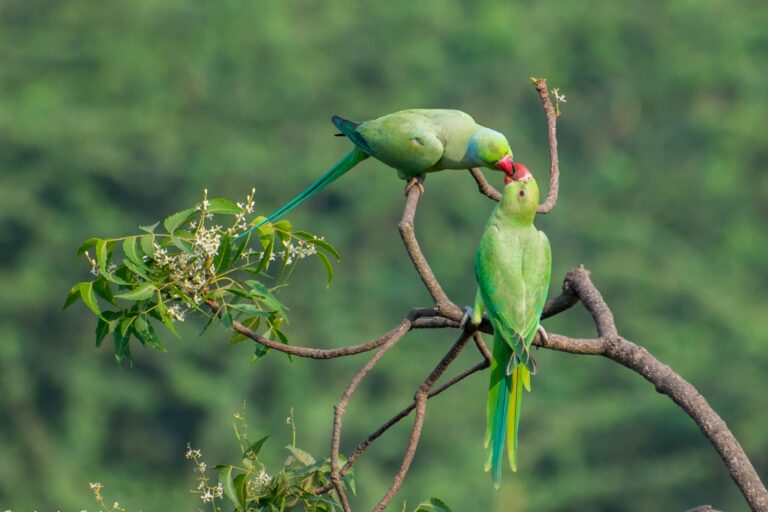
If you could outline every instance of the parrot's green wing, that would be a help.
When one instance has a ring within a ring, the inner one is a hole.
[[[357,127],[356,131],[366,142],[372,151],[370,154],[384,163],[408,175],[416,175],[426,172],[439,162],[443,154],[443,144],[433,122],[428,118],[412,111],[402,111],[362,123]]]
[[[506,225],[492,222],[482,237],[476,260],[476,276],[480,293],[492,323],[512,349],[515,355],[530,371],[534,371],[528,349],[535,333],[548,292],[551,269],[551,255],[549,243],[544,233],[538,231],[532,226]]]

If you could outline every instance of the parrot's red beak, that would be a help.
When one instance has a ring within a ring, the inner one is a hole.
[[[513,172],[511,177],[515,181],[523,181],[531,178],[532,174],[526,166],[520,163],[513,163]]]
[[[505,172],[508,176],[513,174],[513,162],[511,156],[507,155],[495,163],[495,167],[499,170]]]
[[[505,177],[504,181],[506,186],[514,181],[524,181],[532,177],[532,175],[526,166],[520,163],[512,162],[511,157],[506,157],[495,164],[497,167],[505,172]]]

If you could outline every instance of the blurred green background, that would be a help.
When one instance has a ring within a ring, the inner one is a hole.
[[[359,121],[409,107],[456,107],[508,135],[516,156],[545,182],[548,165],[544,116],[528,76],[545,76],[567,96],[559,126],[562,182],[557,210],[537,222],[553,242],[553,295],[567,270],[583,262],[613,308],[622,334],[644,345],[697,387],[729,424],[763,477],[768,476],[768,175],[765,164],[768,153],[768,4],[763,1],[525,1],[517,2],[392,0],[379,2],[133,0],[0,0],[0,507],[17,511],[94,509],[88,481],[102,481],[108,498],[137,511],[195,510],[194,477],[183,455],[187,441],[202,449],[209,464],[234,460],[231,414],[247,399],[252,434],[272,433],[264,453],[267,460],[279,464],[290,436],[284,420],[294,406],[300,445],[318,456],[328,453],[332,406],[364,359],[292,362],[276,353],[251,366],[251,346],[228,347],[221,326],[201,338],[190,325],[183,340],[165,339],[169,354],[136,349],[134,368],[116,366],[111,347],[93,348],[94,318],[82,305],[60,312],[69,285],[87,276],[88,266],[73,253],[85,237],[122,235],[199,200],[202,189],[240,201],[255,185],[258,209],[267,214],[318,176],[349,149],[328,121],[334,112]],[[520,471],[495,492],[482,467],[486,375],[476,376],[430,403],[422,442],[404,487],[391,509],[437,495],[458,511],[684,510],[706,502],[728,511],[747,508],[718,457],[687,416],[640,377],[607,360],[538,351],[539,371],[523,409]],[[344,255],[330,290],[316,260],[302,266],[281,298],[291,307],[290,336],[303,345],[330,347],[365,341],[386,332],[413,306],[430,305],[396,234],[404,187],[384,165],[369,160],[290,216],[295,226],[324,234]],[[478,193],[467,172],[448,172],[429,178],[416,222],[423,249],[452,299],[463,305],[474,299],[473,253],[492,204]],[[410,400],[414,389],[453,340],[454,332],[414,332],[384,359],[351,402],[344,433],[346,450]],[[356,509],[367,510],[383,494],[399,464],[410,425],[406,422],[375,445],[357,466]],[[553,331],[580,337],[593,335],[588,316],[576,308],[544,325]],[[469,349],[453,371],[479,360]]]

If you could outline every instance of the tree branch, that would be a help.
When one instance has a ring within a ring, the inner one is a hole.
[[[501,200],[502,196],[500,192],[493,187],[486,179],[480,168],[475,167],[468,170],[478,185],[478,191],[482,194],[497,202]]]
[[[547,118],[549,151],[550,157],[550,180],[548,194],[546,200],[537,209],[537,213],[546,214],[550,212],[555,206],[557,202],[559,190],[559,166],[557,146],[556,125],[557,113],[552,104],[546,81],[544,78],[532,79],[536,89],[540,96],[545,112]]]
[[[426,259],[422,253],[414,232],[414,222],[416,210],[421,193],[420,187],[413,186],[408,189],[403,215],[398,227],[407,251],[422,281],[435,302],[437,311],[444,316],[455,321],[460,321],[464,312],[449,299],[431,269]],[[426,177],[422,175],[418,179],[423,183]]]
[[[435,308],[414,308],[408,314],[396,327],[382,336],[369,342],[357,345],[332,349],[321,349],[289,345],[263,337],[238,321],[233,321],[233,330],[254,341],[272,349],[295,356],[316,359],[330,359],[358,354],[373,350],[385,344],[393,338],[400,338],[411,329],[456,327],[457,323],[444,317],[438,317]],[[218,313],[221,306],[210,300],[208,304],[214,312]]]
[[[582,266],[568,273],[564,285],[564,290],[572,289],[593,317],[600,337],[592,340],[581,340],[550,334],[548,342],[537,338],[535,342],[538,346],[571,353],[600,355],[616,362],[636,372],[653,384],[658,392],[668,396],[692,418],[720,456],[734,481],[741,491],[752,510],[762,512],[768,511],[768,492],[743,449],[725,423],[696,389],[668,366],[661,363],[646,349],[627,340],[618,334],[612,313],[590,278],[589,272]]]

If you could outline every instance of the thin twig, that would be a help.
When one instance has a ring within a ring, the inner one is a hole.
[[[468,331],[464,330],[449,351],[441,360],[419,388],[414,397],[415,407],[415,418],[407,448],[400,467],[388,491],[375,508],[373,512],[381,512],[389,504],[402,483],[414,458],[416,449],[421,435],[427,403],[431,389],[448,367],[458,356],[468,341],[474,334],[474,329]]]
[[[550,212],[555,206],[557,202],[559,189],[559,166],[557,146],[556,125],[557,113],[552,104],[546,81],[543,77],[536,79],[532,79],[535,87],[541,98],[547,119],[550,162],[550,181],[548,194],[546,200],[538,206],[537,213],[546,214]]]
[[[434,328],[454,327],[456,323],[443,317],[436,317],[437,313],[434,308],[414,308],[409,313],[398,325],[384,335],[369,342],[357,345],[332,349],[321,349],[289,345],[263,337],[238,321],[233,321],[233,330],[254,341],[272,349],[295,356],[316,359],[330,359],[354,355],[373,350],[381,346],[394,337],[401,337],[411,329]],[[209,304],[214,312],[218,311],[218,305],[214,302]]]
[[[497,202],[501,200],[502,196],[500,192],[493,187],[486,179],[480,168],[475,167],[468,170],[477,183],[479,192],[484,195]]]
[[[372,443],[398,422],[409,415],[416,408],[416,402],[413,401],[387,421],[360,443],[347,459],[347,461],[341,469],[339,474],[343,477],[351,468],[357,459],[368,447]],[[488,360],[483,360],[470,368],[462,372],[429,393],[428,399],[433,398],[473,374],[488,368],[490,363]],[[312,491],[316,494],[326,492],[332,488],[330,484]]]

